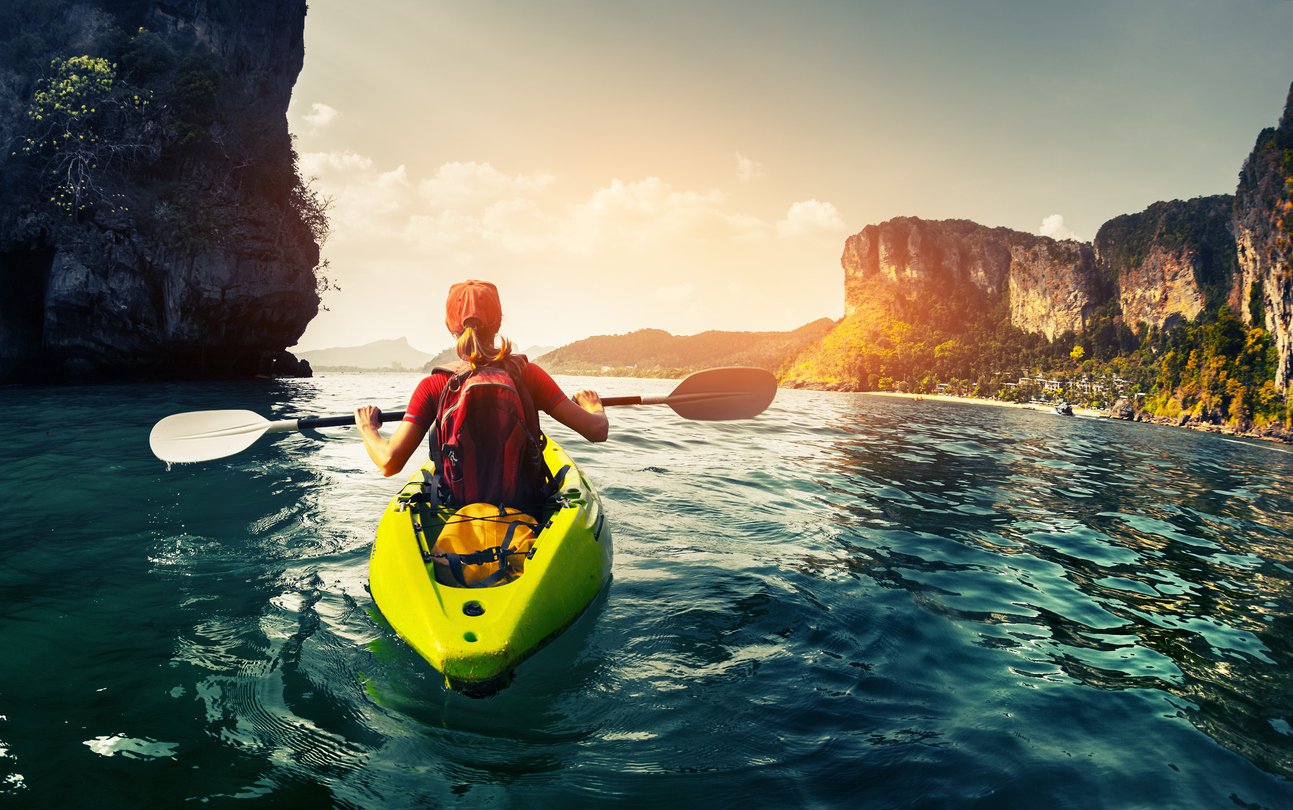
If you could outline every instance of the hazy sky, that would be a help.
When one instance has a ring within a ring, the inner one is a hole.
[[[288,116],[304,171],[333,202],[328,275],[339,285],[300,341],[299,350],[349,345],[402,336],[429,352],[446,347],[442,299],[452,281],[483,277],[500,285],[505,315],[502,332],[524,347],[654,327],[685,335],[710,329],[776,331],[843,314],[841,252],[846,236],[891,217],[964,218],[988,225],[1090,241],[1103,221],[1162,200],[1233,192],[1239,168],[1261,129],[1277,123],[1293,78],[1293,2],[1286,0],[807,0],[787,1],[478,0],[456,4],[429,0],[311,0],[306,25],[306,59]]]

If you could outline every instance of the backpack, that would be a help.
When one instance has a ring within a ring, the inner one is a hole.
[[[433,371],[450,374],[440,396],[429,439],[442,501],[454,506],[482,503],[514,507],[537,514],[549,491],[550,476],[542,455],[544,440],[540,431],[538,413],[521,376],[527,362],[523,356],[510,356],[501,361],[473,369],[466,363]]]

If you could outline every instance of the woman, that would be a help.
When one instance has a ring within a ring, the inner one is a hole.
[[[542,368],[512,355],[510,341],[496,337],[502,318],[501,305],[495,285],[488,282],[469,280],[451,286],[446,304],[446,326],[456,339],[457,354],[472,370],[487,365],[506,365],[517,370],[535,408],[543,411],[592,442],[604,441],[608,434],[608,421],[598,394],[590,390],[581,390],[569,399]],[[436,419],[438,408],[446,383],[454,376],[441,370],[423,379],[413,394],[403,420],[389,439],[380,433],[380,410],[371,404],[355,409],[355,420],[367,452],[380,471],[387,477],[400,473]]]

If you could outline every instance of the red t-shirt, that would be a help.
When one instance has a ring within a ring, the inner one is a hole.
[[[406,409],[404,421],[410,421],[427,428],[434,422],[439,399],[449,375],[442,373],[437,373],[424,378],[416,388]],[[528,390],[537,409],[550,413],[554,407],[567,397],[547,372],[534,363],[527,363],[522,372],[522,382]]]

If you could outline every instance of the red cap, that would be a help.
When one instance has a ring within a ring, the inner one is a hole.
[[[502,316],[501,305],[497,289],[494,284],[485,281],[469,280],[451,285],[446,304],[446,325],[450,332],[456,335],[461,333],[469,324],[485,334],[496,334],[501,324]]]

